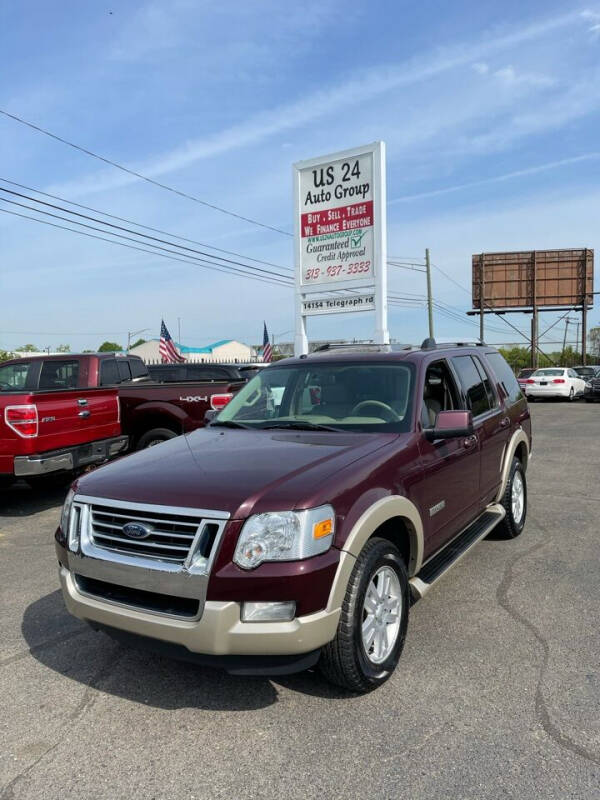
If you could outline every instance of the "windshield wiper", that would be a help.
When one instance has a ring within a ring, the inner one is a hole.
[[[210,427],[223,427],[234,428],[251,429],[251,426],[236,421],[230,420],[226,420],[222,421],[216,421],[210,423]]]
[[[278,429],[310,430],[315,430],[339,432],[343,429],[322,424],[313,423],[306,421],[282,421],[280,422],[267,425],[262,427],[261,430]]]

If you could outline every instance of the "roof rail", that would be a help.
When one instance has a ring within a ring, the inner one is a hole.
[[[314,354],[337,350],[352,350],[375,349],[387,352],[409,350],[414,346],[409,344],[392,343],[354,342],[349,342],[345,343],[334,343],[336,344],[325,343],[309,353]]]
[[[425,350],[429,350],[452,347],[475,346],[487,346],[483,340],[472,338],[462,338],[439,339],[437,340],[431,337],[428,337],[422,342],[421,349]]]

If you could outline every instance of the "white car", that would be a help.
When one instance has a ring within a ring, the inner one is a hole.
[[[577,375],[572,368],[542,368],[535,371],[525,382],[525,394],[529,399],[557,397],[571,400],[583,396],[586,384],[585,380]]]

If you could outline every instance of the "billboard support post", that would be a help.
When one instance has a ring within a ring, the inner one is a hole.
[[[588,257],[587,259],[588,252],[587,247],[584,251],[583,266],[582,295],[582,337],[581,341],[582,351],[582,365],[586,366],[587,360],[587,301]]]
[[[307,316],[364,311],[375,311],[374,341],[389,344],[387,287],[386,195],[385,142],[379,142],[296,163],[293,167],[294,186],[295,334],[295,356],[308,353]]]

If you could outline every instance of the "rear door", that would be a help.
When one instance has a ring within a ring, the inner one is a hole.
[[[503,455],[510,433],[511,422],[504,405],[498,394],[495,381],[490,378],[482,361],[477,355],[460,355],[452,357],[451,362],[459,378],[462,389],[465,408],[472,411],[475,433],[478,440],[481,454],[480,467],[480,485],[481,509],[494,499],[500,485]]]

